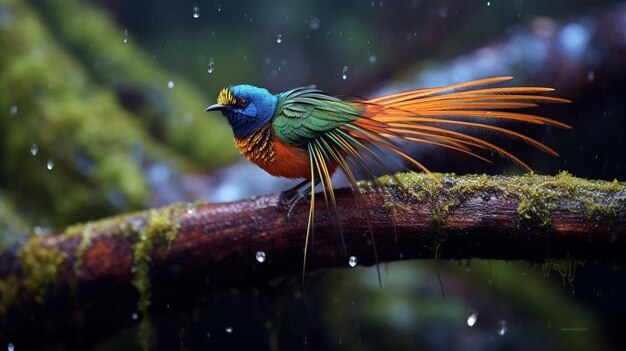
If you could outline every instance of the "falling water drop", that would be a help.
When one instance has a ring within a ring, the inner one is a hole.
[[[193,9],[193,18],[197,18],[196,19],[200,17],[200,13],[199,8],[198,6],[194,6]]]
[[[13,343],[8,343],[7,350],[10,351],[14,351],[15,348]]]
[[[357,258],[354,256],[350,256],[348,262],[350,267],[354,268],[357,264]]]
[[[125,28],[124,33],[123,42],[126,43],[128,42],[128,30],[126,29]]]
[[[477,321],[478,315],[478,313],[474,310],[470,309],[467,313],[467,325],[470,327],[474,326]]]
[[[344,66],[342,72],[342,79],[345,80],[347,79],[348,75],[348,66]]]
[[[315,16],[311,16],[308,21],[309,25],[309,27],[311,30],[315,30],[319,29],[320,25],[320,20],[319,18]]]
[[[221,12],[221,4],[218,4],[217,7],[217,11],[220,12]]]
[[[30,151],[31,155],[36,156],[38,153],[38,145],[34,143],[31,146]]]
[[[256,254],[256,260],[260,263],[261,263],[265,262],[266,258],[266,256],[265,252],[261,251],[257,251]]]
[[[54,167],[54,161],[51,159],[50,158],[47,162],[46,166],[48,170],[52,170]]]
[[[14,117],[17,115],[18,111],[18,106],[14,105],[10,107],[10,114],[13,118]]]
[[[282,44],[282,34],[278,34],[276,39],[276,43],[280,44],[281,42]]]
[[[136,313],[132,313],[131,317],[133,320],[137,320],[139,316],[138,317],[138,313],[134,312]]]
[[[489,0],[487,3],[487,6],[490,6],[491,4],[491,3]]]
[[[370,55],[368,59],[369,59],[369,63],[371,64],[375,64],[377,62],[377,58],[376,55]]]
[[[174,82],[171,80],[167,82],[167,86],[169,89],[173,89],[174,87]]]
[[[508,328],[506,320],[500,320],[498,324],[498,335],[502,336],[505,335],[508,329]]]
[[[226,327],[225,329],[226,333],[231,334],[233,331],[234,330],[233,327]]]
[[[197,208],[195,204],[193,203],[189,203],[186,210],[187,214],[194,214],[196,212]]]
[[[208,68],[208,70],[207,70],[210,75],[214,70],[214,63],[212,59],[209,63]]]

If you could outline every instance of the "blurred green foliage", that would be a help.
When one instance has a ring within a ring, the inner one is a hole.
[[[0,64],[3,68],[0,85],[4,97],[0,102],[0,119],[1,185],[23,215],[38,224],[60,226],[87,219],[145,206],[150,191],[145,174],[146,168],[154,162],[167,162],[176,169],[191,169],[194,159],[203,167],[214,167],[233,159],[236,154],[234,147],[223,147],[231,142],[231,133],[223,120],[201,115],[207,102],[183,79],[176,79],[161,69],[135,44],[123,42],[120,29],[104,14],[88,4],[76,2],[50,2],[46,13],[52,18],[57,13],[59,26],[50,28],[35,9],[24,2],[7,0],[0,4],[4,22],[0,29]],[[130,108],[123,103],[122,93],[135,96],[140,102]],[[167,89],[168,79],[175,80],[175,89]],[[100,60],[99,69],[94,69],[90,60]],[[64,31],[60,43],[56,38],[57,31]],[[82,13],[79,17],[61,14]]]

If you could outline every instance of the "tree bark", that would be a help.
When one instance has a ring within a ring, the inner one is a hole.
[[[277,194],[225,204],[182,204],[76,225],[57,235],[36,235],[0,255],[0,339],[21,340],[43,329],[49,334],[79,325],[93,334],[105,333],[126,323],[133,312],[163,309],[165,301],[225,290],[231,287],[256,285],[281,277],[298,276],[301,272],[309,203],[296,204],[291,217],[277,206]],[[562,172],[556,176],[468,176],[438,175],[441,185],[422,174],[405,174],[380,178],[380,190],[369,183],[362,183],[362,202],[348,188],[336,191],[338,216],[334,217],[326,210],[323,195],[316,196],[314,230],[306,270],[330,267],[348,267],[348,257],[344,255],[335,218],[339,218],[348,256],[356,256],[359,265],[375,263],[369,228],[371,224],[379,262],[412,259],[459,259],[480,258],[541,261],[558,259],[621,262],[626,258],[626,183],[583,180]],[[261,251],[266,256],[263,263],[256,258]]]

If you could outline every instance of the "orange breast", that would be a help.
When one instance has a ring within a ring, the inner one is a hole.
[[[272,175],[290,178],[298,178],[311,179],[311,167],[308,152],[304,149],[287,144],[274,136],[270,128],[264,128],[245,138],[235,138],[235,142],[240,151],[246,158],[260,167]],[[327,165],[329,173],[334,174],[337,165],[333,162]]]
[[[311,179],[311,172],[310,159],[307,151],[301,148],[295,147],[285,143],[276,138],[275,137],[274,144],[275,156],[273,161],[265,165],[259,165],[269,173],[276,176],[280,176],[288,178],[300,178]]]

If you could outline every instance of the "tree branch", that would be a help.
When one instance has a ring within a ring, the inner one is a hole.
[[[73,226],[60,235],[35,236],[0,255],[0,310],[2,337],[27,337],[34,334],[32,326],[27,327],[34,316],[53,321],[58,327],[75,326],[81,318],[93,334],[103,333],[125,320],[135,311],[147,311],[148,304],[153,303],[151,309],[161,309],[167,299],[223,290],[228,287],[259,284],[273,278],[297,275],[301,267],[309,204],[298,204],[290,217],[276,207],[277,195],[272,195],[226,204],[186,204],[145,211]],[[439,175],[441,187],[424,175],[408,174],[379,178],[386,194],[374,190],[371,183],[363,183],[363,204],[347,188],[336,191],[340,222],[349,255],[357,257],[359,264],[374,264],[373,251],[368,230],[369,222],[373,229],[380,262],[419,258],[463,259],[467,258],[518,259],[530,260],[565,259],[619,262],[626,258],[626,183],[582,180],[562,172],[556,176],[467,176]],[[315,230],[308,263],[311,270],[324,267],[348,267],[348,258],[343,255],[337,229],[325,208],[322,196],[318,196],[315,215]],[[265,262],[261,263],[255,258],[258,251],[265,252]],[[67,306],[76,306],[76,312],[68,313]]]

